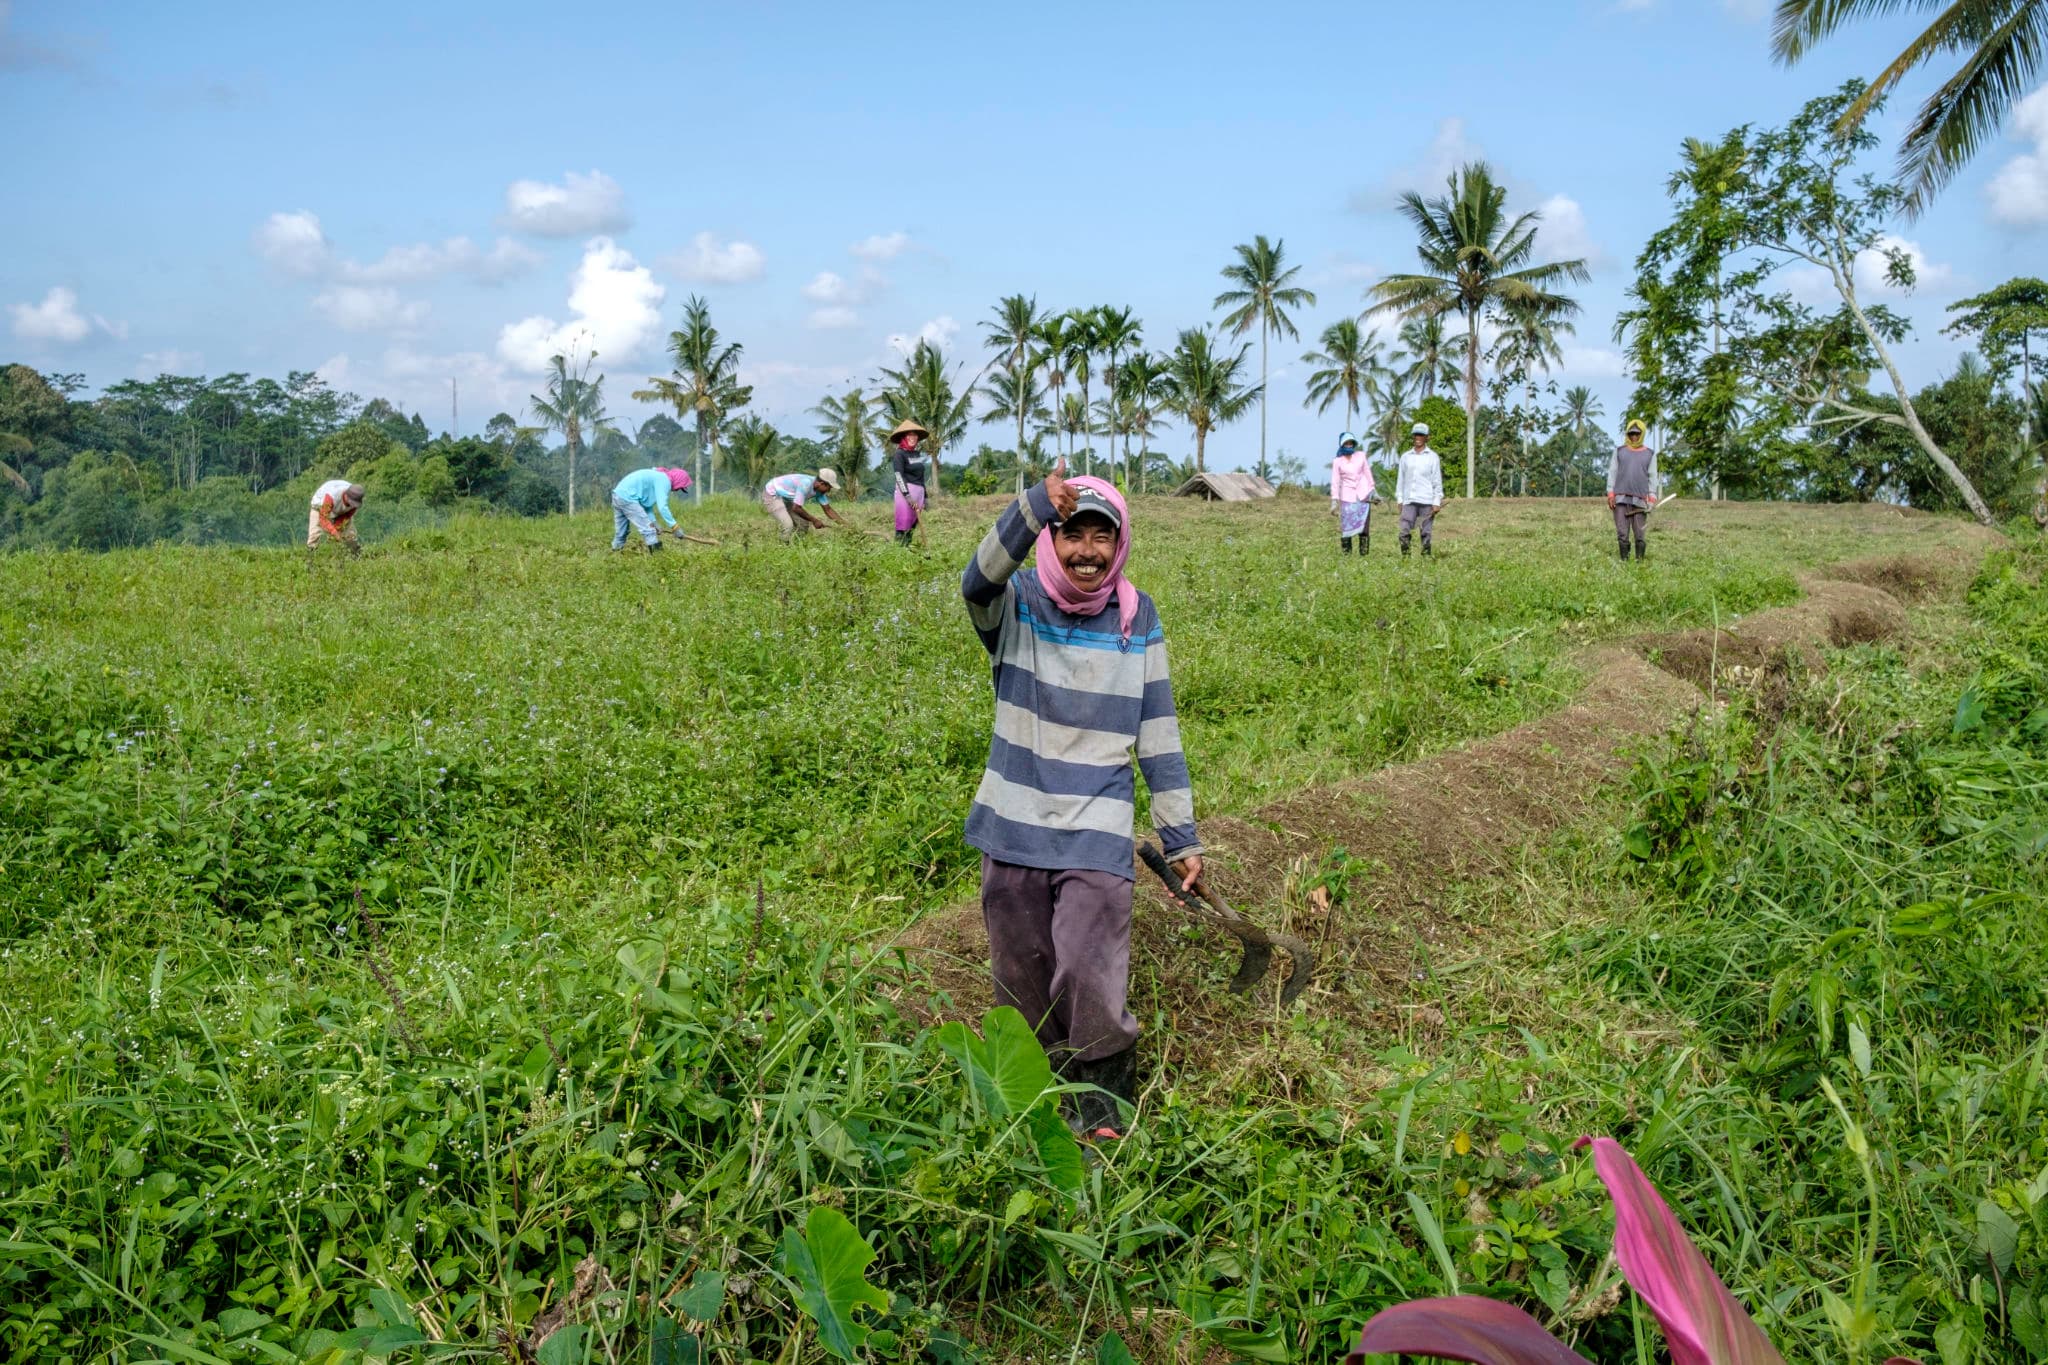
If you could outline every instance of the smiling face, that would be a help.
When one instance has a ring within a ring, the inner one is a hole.
[[[1072,584],[1084,591],[1093,590],[1104,582],[1117,550],[1118,531],[1108,520],[1097,514],[1083,513],[1061,523],[1054,533],[1054,548],[1058,559]]]
[[[1413,449],[1418,452],[1424,450],[1428,443],[1428,437],[1421,433],[1414,433],[1413,438]]]
[[[900,447],[907,452],[914,452],[919,448],[920,438],[917,432],[908,432],[898,439]]]

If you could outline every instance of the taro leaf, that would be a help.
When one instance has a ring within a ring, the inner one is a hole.
[[[680,1297],[678,1305],[683,1313],[695,1321],[708,1322],[715,1318],[723,1305],[726,1283],[724,1275],[710,1270],[698,1270],[690,1286]]]
[[[1027,1123],[1041,1164],[1045,1170],[1048,1181],[1055,1187],[1069,1194],[1078,1194],[1086,1181],[1086,1165],[1078,1144],[1055,1106],[1049,1102],[1031,1109],[1027,1116]]]
[[[1384,1309],[1366,1323],[1355,1350],[1345,1358],[1346,1365],[1358,1365],[1369,1355],[1389,1354],[1422,1356],[1487,1365],[1591,1365],[1550,1334],[1528,1313],[1512,1305],[1478,1296],[1456,1296],[1413,1301]]]
[[[2010,1329],[2015,1339],[2037,1359],[2048,1358],[2048,1293],[2038,1296],[2024,1289],[2011,1295],[2009,1315]]]
[[[651,1336],[650,1365],[701,1365],[703,1354],[701,1342],[684,1324],[673,1319],[663,1317],[656,1320]]]
[[[1783,1360],[1746,1311],[1726,1289],[1629,1154],[1610,1138],[1591,1139],[1596,1169],[1616,1207],[1614,1255],[1631,1287],[1645,1300],[1663,1328],[1672,1365],[1784,1365]]]
[[[1111,1331],[1100,1338],[1096,1351],[1096,1365],[1136,1365],[1134,1358],[1118,1333]]]
[[[1985,711],[1983,699],[1974,687],[1964,690],[1960,695],[1952,721],[1952,736],[1959,736],[1979,728],[1983,723]]]
[[[983,1017],[981,1038],[956,1021],[943,1026],[937,1033],[938,1045],[959,1063],[991,1116],[1000,1121],[1028,1112],[1052,1081],[1051,1067],[1038,1040],[1020,1012],[1008,1006],[995,1008]]]
[[[836,1210],[822,1206],[812,1208],[802,1237],[792,1228],[785,1229],[781,1249],[782,1270],[796,1284],[798,1305],[817,1325],[821,1345],[834,1357],[853,1361],[868,1335],[868,1328],[855,1319],[854,1310],[864,1303],[879,1314],[889,1310],[888,1294],[865,1280],[863,1272],[876,1255],[847,1218]]]
[[[1627,853],[1638,860],[1649,860],[1653,855],[1654,850],[1651,836],[1647,825],[1638,824],[1630,828],[1624,835],[1624,848]]]
[[[951,1332],[943,1329],[933,1333],[925,1344],[925,1354],[937,1365],[974,1365],[977,1358],[965,1342]]]
[[[533,1354],[537,1365],[581,1365],[586,1356],[585,1341],[589,1329],[582,1326],[565,1326],[551,1333]]]
[[[1976,1251],[1990,1260],[2001,1274],[2010,1272],[2019,1241],[2019,1225],[2002,1207],[1987,1198],[1980,1200],[1977,1209]]]

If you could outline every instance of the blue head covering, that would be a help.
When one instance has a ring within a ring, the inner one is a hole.
[[[1352,433],[1346,432],[1340,435],[1337,454],[1342,455],[1346,444],[1354,446],[1358,445],[1357,437]]]

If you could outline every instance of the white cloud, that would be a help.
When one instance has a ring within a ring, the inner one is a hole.
[[[340,284],[321,292],[312,299],[313,310],[338,327],[351,331],[392,331],[415,327],[424,319],[429,310],[426,302],[405,300],[391,287]]]
[[[344,260],[336,262],[335,269],[341,279],[363,284],[419,283],[452,274],[465,274],[485,283],[499,283],[529,271],[544,259],[538,252],[510,238],[498,237],[487,251],[465,236],[456,236],[438,244],[426,243],[390,247],[379,260],[365,264]]]
[[[52,286],[39,304],[15,303],[8,306],[14,336],[25,340],[50,342],[67,345],[82,342],[96,331],[117,340],[125,339],[128,333],[128,324],[109,320],[98,314],[86,314],[80,310],[77,292],[66,286]]]
[[[852,308],[837,306],[826,306],[811,311],[805,322],[806,327],[815,330],[838,330],[858,326],[859,314]]]
[[[549,317],[532,316],[502,328],[497,344],[497,355],[519,371],[538,372],[546,368],[550,355],[593,349],[614,363],[633,357],[660,326],[659,309],[667,290],[653,279],[651,271],[608,237],[598,236],[586,243],[583,259],[572,276],[568,305],[573,317],[563,324]]]
[[[514,181],[507,189],[501,223],[509,229],[540,236],[568,237],[617,232],[631,225],[621,186],[602,171],[593,170],[587,175],[569,171],[561,184],[527,180]]]
[[[1855,279],[1858,289],[1866,293],[1902,296],[1909,291],[1892,284],[1887,278],[1892,254],[1900,253],[1910,265],[1915,278],[1914,289],[1940,288],[1952,280],[1954,272],[1950,266],[1931,262],[1918,243],[1887,234],[1876,245],[1858,254],[1855,265]]]
[[[344,352],[330,357],[316,368],[315,373],[332,388],[338,391],[346,391],[354,373],[354,367],[349,355]]]
[[[2017,136],[2033,145],[2033,151],[2013,158],[2001,168],[1986,187],[1992,217],[2001,222],[2020,227],[2037,227],[2048,223],[2048,86],[2043,86],[2022,99],[2014,109],[2013,124]]]
[[[163,350],[147,352],[140,356],[134,370],[136,377],[143,379],[152,379],[160,375],[196,375],[204,372],[203,356],[198,352],[172,348]]]
[[[907,233],[899,230],[886,234],[872,235],[852,245],[849,249],[850,253],[860,259],[872,261],[888,261],[900,255],[915,244]]]
[[[835,304],[853,301],[854,295],[853,286],[836,272],[822,270],[814,279],[804,286],[801,292],[807,298],[823,304]]]
[[[1757,22],[1762,20],[1770,10],[1770,0],[1722,0],[1722,8],[1733,17],[1744,22]]]
[[[1561,193],[1552,195],[1539,206],[1541,221],[1537,235],[1541,260],[1584,259],[1590,266],[1605,260],[1605,252],[1590,234],[1583,209],[1575,199]]]
[[[332,249],[317,215],[307,210],[274,213],[252,233],[252,244],[260,257],[285,273],[306,278],[326,273],[332,262]]]
[[[1430,142],[1416,158],[1390,172],[1375,189],[1358,191],[1352,196],[1351,205],[1356,212],[1375,212],[1395,208],[1402,193],[1414,191],[1428,197],[1442,192],[1450,175],[1465,163],[1483,158],[1482,148],[1467,136],[1464,119],[1453,116],[1439,122]]]
[[[947,347],[960,330],[960,325],[951,315],[942,315],[925,323],[915,335],[893,334],[887,338],[887,344],[905,357],[914,351],[919,341],[924,341],[941,348]]]
[[[688,245],[660,262],[663,267],[686,279],[708,283],[741,283],[758,279],[764,271],[766,257],[757,245],[743,240],[721,241],[710,231],[696,233]]]

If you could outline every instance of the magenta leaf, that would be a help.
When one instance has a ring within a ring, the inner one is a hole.
[[[1346,1359],[1346,1365],[1354,1365],[1370,1354],[1404,1354],[1467,1362],[1471,1365],[1591,1365],[1584,1358],[1566,1347],[1523,1310],[1509,1304],[1479,1296],[1453,1296],[1414,1301],[1386,1308],[1366,1323],[1357,1347]]]
[[[1783,1358],[1718,1278],[1631,1156],[1611,1138],[1590,1139],[1597,1171],[1616,1207],[1615,1256],[1628,1283],[1650,1308],[1664,1330],[1672,1365],[1784,1365]]]

